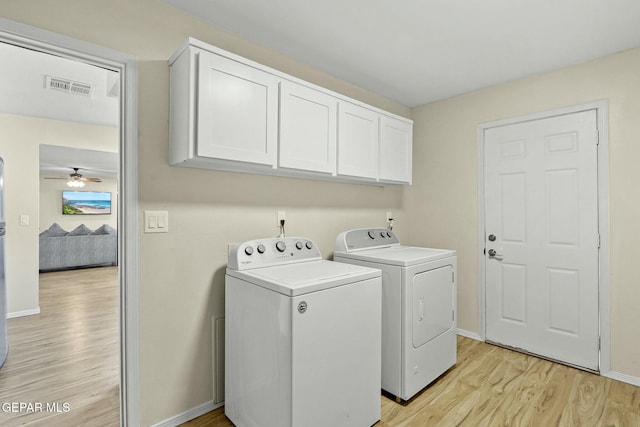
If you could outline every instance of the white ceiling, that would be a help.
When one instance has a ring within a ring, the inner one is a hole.
[[[88,64],[15,46],[5,43],[0,44],[0,112],[52,119],[118,127],[119,119],[119,101],[118,97],[119,85],[118,73]],[[93,86],[93,91],[90,97],[84,96],[47,88],[45,83],[47,75]]]
[[[58,146],[46,145],[42,144],[39,149],[40,176],[48,178],[68,178],[74,167],[80,169],[79,173],[86,177],[106,179],[115,179],[117,175],[119,157],[118,153]]]
[[[542,72],[578,63],[640,45],[640,1],[634,0],[290,0],[162,0],[167,3],[257,43],[369,90],[412,107]]]
[[[3,43],[0,43],[0,112],[65,121],[116,127],[119,122],[119,102],[118,98],[119,84],[118,73],[83,63]],[[80,173],[88,177],[107,178],[115,178],[117,174],[118,154],[92,150],[83,150],[66,147],[59,147],[42,145],[40,151],[40,168],[41,176],[63,177],[70,175],[72,166],[82,168]],[[46,76],[51,76],[92,86],[93,90],[89,97],[46,88]]]

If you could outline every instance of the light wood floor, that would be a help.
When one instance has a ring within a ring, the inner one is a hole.
[[[466,338],[458,337],[458,363],[438,380],[406,404],[398,404],[385,396],[381,397],[381,420],[375,427],[428,426],[471,426],[475,427],[516,426],[548,427],[555,426],[595,427],[600,426],[640,427],[640,388],[593,374]],[[207,426],[212,427],[233,426],[224,415],[223,407],[182,425],[189,427]]]
[[[40,315],[9,319],[9,354],[5,365],[0,371],[0,426],[105,426],[119,426],[119,292],[117,267],[96,268],[46,273],[40,275]],[[11,412],[10,403],[33,403],[31,408],[27,407],[20,413]],[[47,412],[47,404],[53,409],[58,412]],[[42,411],[38,410],[37,404],[42,404]]]

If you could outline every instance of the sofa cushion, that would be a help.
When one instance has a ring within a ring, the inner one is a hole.
[[[70,236],[88,235],[92,233],[92,231],[87,227],[83,224],[79,225],[76,228],[67,234]]]
[[[55,223],[54,223],[46,230],[42,232],[39,236],[42,237],[59,237],[64,236],[68,234],[68,232],[63,229],[62,228],[59,224]]]
[[[103,224],[103,225],[99,227],[99,228],[92,232],[92,234],[98,235],[107,234],[115,234],[116,230],[107,224]]]

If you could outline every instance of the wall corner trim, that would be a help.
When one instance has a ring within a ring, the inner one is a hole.
[[[33,309],[25,310],[14,312],[8,313],[7,315],[7,319],[22,317],[40,314],[40,307],[38,306],[37,308]]]
[[[602,376],[626,383],[636,386],[640,387],[640,378],[621,373],[616,371],[611,370],[606,372],[601,373]]]
[[[458,328],[457,331],[457,335],[458,335],[475,340],[479,341],[484,342],[484,340],[479,334],[475,332],[471,332],[463,329]]]
[[[167,419],[152,425],[151,427],[174,427],[198,417],[223,406],[224,402],[218,403],[217,404],[212,401],[209,401],[190,409],[189,410],[171,417]]]

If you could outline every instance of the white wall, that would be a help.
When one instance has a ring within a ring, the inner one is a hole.
[[[67,231],[71,231],[79,225],[84,223],[89,229],[95,230],[105,223],[117,230],[118,189],[117,180],[113,179],[102,179],[101,183],[89,182],[83,188],[77,189],[70,189],[66,184],[66,180],[57,180],[45,179],[41,176],[39,182],[39,232],[46,230],[54,223],[58,224]],[[111,214],[89,215],[62,215],[62,190],[110,192],[112,200],[111,205]]]
[[[57,145],[115,152],[118,146],[118,129],[104,126],[85,125],[0,113],[0,156],[5,160],[5,197],[7,230],[6,249],[7,298],[8,314],[15,315],[39,311],[38,284],[39,245],[38,236],[40,230],[39,217],[39,144]],[[29,225],[20,225],[20,218],[23,214],[29,217]]]
[[[458,302],[458,326],[471,332],[478,332],[478,280],[477,127],[480,123],[606,99],[609,103],[611,276],[611,369],[638,378],[640,374],[640,285],[640,270],[637,266],[640,255],[640,199],[637,186],[640,181],[640,143],[640,48],[578,65],[497,86],[414,109],[414,186],[407,190],[404,200],[411,229],[410,240],[416,244],[457,248],[459,257]]]

